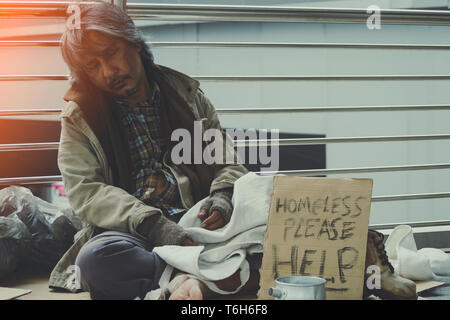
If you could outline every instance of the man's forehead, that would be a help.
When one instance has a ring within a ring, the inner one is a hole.
[[[99,53],[103,50],[120,41],[120,39],[112,36],[106,33],[94,30],[89,30],[83,35],[82,44],[83,48],[93,53],[98,51]]]

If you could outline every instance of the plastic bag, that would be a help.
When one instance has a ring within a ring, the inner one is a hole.
[[[0,216],[0,281],[16,270],[20,263],[31,241],[31,235],[22,221],[18,218],[16,214],[9,214],[8,217]]]
[[[10,186],[0,191],[0,216],[10,217],[12,215],[16,215],[19,220],[24,224],[31,237],[30,241],[22,234],[17,234],[18,238],[17,241],[22,244],[26,252],[22,260],[26,265],[34,267],[41,267],[48,269],[53,267],[72,244],[75,233],[83,227],[83,224],[79,218],[74,215],[71,208],[61,208],[45,201],[33,195],[30,189],[20,186]],[[9,259],[1,256],[0,259]]]

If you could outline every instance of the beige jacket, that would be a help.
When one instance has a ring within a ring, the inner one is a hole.
[[[124,190],[113,185],[111,168],[107,162],[106,156],[96,136],[83,117],[80,107],[73,101],[69,101],[60,113],[61,127],[60,143],[58,153],[58,164],[71,208],[88,226],[84,228],[75,235],[74,243],[59,261],[50,275],[49,284],[50,288],[64,288],[74,292],[80,289],[76,276],[75,259],[82,246],[92,237],[103,229],[114,230],[128,233],[136,236],[140,236],[137,232],[137,228],[144,218],[161,213],[159,209],[146,204]],[[210,101],[199,88],[199,82],[191,77],[169,68],[161,66],[169,81],[185,100],[193,112],[196,120],[201,120],[203,125],[203,132],[209,128],[221,129],[218,117],[213,106]],[[235,181],[247,172],[246,168],[239,164],[215,164],[214,179],[210,188],[210,192],[233,186]],[[163,163],[170,169],[178,183],[179,191],[184,208],[189,209],[195,204],[190,190],[190,180],[175,165],[168,165],[169,155],[167,151],[163,156]],[[70,89],[64,97],[71,97]]]

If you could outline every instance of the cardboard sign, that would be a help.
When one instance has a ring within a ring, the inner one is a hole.
[[[268,294],[268,288],[276,286],[275,279],[282,276],[295,275],[303,275],[318,276],[326,279],[326,299],[362,299],[364,280],[364,272],[370,207],[373,181],[369,179],[321,178],[290,176],[275,176],[268,223],[265,235],[263,260],[261,269],[260,288],[258,295],[258,299],[272,299]]]
[[[28,294],[32,292],[32,290],[28,289],[14,288],[0,287],[0,300],[8,300],[12,299]]]

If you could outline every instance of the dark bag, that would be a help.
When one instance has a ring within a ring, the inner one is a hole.
[[[8,261],[18,259],[29,267],[49,269],[53,268],[61,257],[73,243],[75,233],[82,228],[83,224],[79,218],[74,215],[71,208],[61,208],[53,204],[47,202],[33,195],[29,189],[21,186],[10,186],[0,191],[0,215],[4,219],[13,219],[4,221],[10,224],[4,224],[5,228],[0,236],[4,240],[12,240],[3,242],[4,252],[0,253],[0,264],[11,265]],[[21,250],[16,250],[14,246],[19,246]],[[23,231],[23,225],[27,232]],[[17,257],[13,258],[17,252]]]

